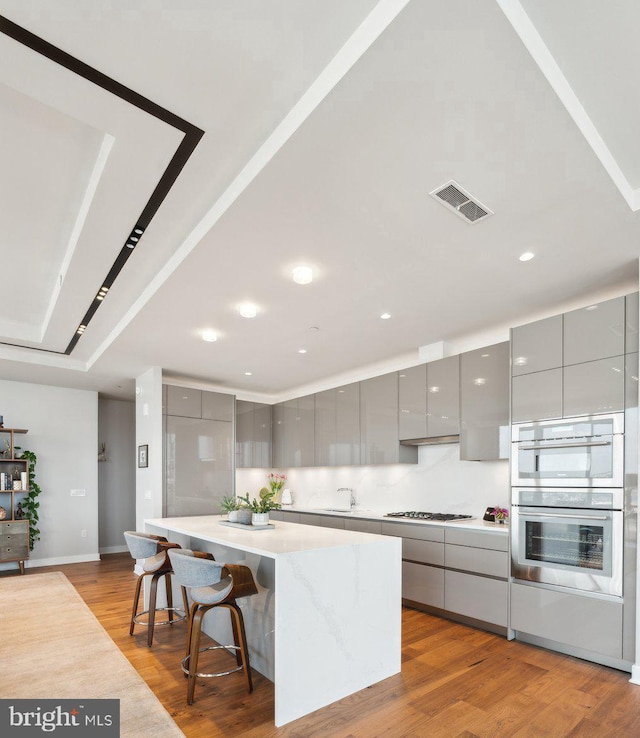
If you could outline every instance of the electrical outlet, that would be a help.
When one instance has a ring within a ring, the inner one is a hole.
[[[70,495],[79,497],[86,496],[86,490],[84,489],[71,489],[70,491]]]
[[[87,536],[87,530],[85,529],[83,529],[80,531],[81,537],[86,538]]]
[[[146,490],[144,494],[144,498],[148,500],[152,499],[152,495],[151,490]]]

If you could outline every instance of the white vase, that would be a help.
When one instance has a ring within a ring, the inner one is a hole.
[[[252,515],[252,525],[258,526],[261,525],[267,525],[269,522],[269,512],[263,513],[255,513],[255,511]]]
[[[238,521],[238,511],[236,510],[234,511],[229,511],[228,514],[228,521],[231,522],[237,523]]]
[[[293,500],[292,499],[292,495],[290,489],[286,488],[281,491],[281,505],[292,505]]]

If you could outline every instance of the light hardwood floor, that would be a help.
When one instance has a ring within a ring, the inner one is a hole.
[[[403,611],[402,673],[279,729],[273,726],[273,686],[254,670],[254,693],[247,695],[241,675],[198,681],[195,704],[186,706],[186,684],[179,667],[185,643],[185,624],[157,628],[153,648],[147,648],[145,628],[137,628],[133,638],[127,632],[135,578],[129,554],[105,555],[101,562],[28,569],[25,576],[42,571],[61,570],[69,578],[108,633],[162,702],[188,738],[272,738],[319,738],[430,737],[456,738],[526,736],[589,736],[625,738],[640,735],[640,688],[628,683],[628,674],[499,637],[409,609]],[[228,664],[234,660],[226,654],[216,655]],[[2,576],[20,576],[12,572]]]

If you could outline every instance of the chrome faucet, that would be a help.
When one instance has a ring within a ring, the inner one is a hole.
[[[339,488],[338,491],[340,493],[349,493],[350,507],[353,509],[356,504],[356,500],[354,492],[355,491],[351,488]]]

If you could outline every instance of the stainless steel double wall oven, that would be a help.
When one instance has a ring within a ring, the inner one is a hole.
[[[562,586],[580,591],[595,592],[621,597],[623,580],[624,439],[624,413],[515,424],[512,428],[512,572],[516,580]]]

